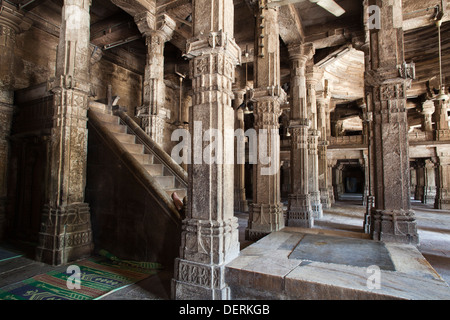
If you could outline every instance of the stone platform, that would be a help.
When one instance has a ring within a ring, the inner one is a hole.
[[[368,235],[362,233],[319,229],[307,229],[286,227],[280,231],[272,233],[241,251],[239,256],[226,266],[226,280],[231,288],[231,299],[317,299],[321,300],[372,299],[402,299],[413,300],[420,299],[445,300],[450,299],[450,289],[447,284],[422,255],[415,246],[379,242],[368,239]],[[380,285],[376,289],[376,280],[377,274]]]

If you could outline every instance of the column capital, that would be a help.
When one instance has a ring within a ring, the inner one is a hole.
[[[289,58],[292,62],[292,60],[300,60],[305,63],[313,57],[315,53],[315,48],[313,43],[292,43],[288,45]]]
[[[187,40],[186,45],[186,53],[183,57],[190,59],[200,56],[209,52],[210,53],[219,52],[221,51],[226,53],[233,60],[235,65],[241,64],[241,51],[240,47],[236,44],[235,40],[227,33],[221,30],[217,32],[211,32],[207,34],[200,34],[200,35]]]
[[[135,15],[134,20],[140,32],[146,37],[155,35],[159,36],[166,42],[170,40],[176,27],[176,22],[171,18],[168,15],[164,14],[157,18],[155,14],[154,14],[149,11],[145,11]]]
[[[6,26],[12,29],[16,33],[20,33],[25,31],[29,29],[32,25],[32,21],[28,18],[24,16],[24,14],[13,5],[7,2],[2,1],[0,5],[0,26]]]

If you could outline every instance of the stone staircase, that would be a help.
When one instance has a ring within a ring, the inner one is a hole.
[[[170,197],[175,192],[182,200],[187,194],[187,186],[174,174],[169,165],[154,152],[155,147],[146,147],[144,142],[133,132],[130,127],[123,123],[120,117],[114,114],[99,104],[90,106],[90,112],[94,114],[100,121],[102,127],[112,133],[117,140],[142,166],[156,181],[162,190]],[[161,148],[158,153],[164,152]],[[183,168],[179,167],[180,171]],[[147,136],[148,140],[151,138]]]

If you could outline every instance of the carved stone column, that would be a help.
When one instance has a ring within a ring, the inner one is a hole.
[[[426,100],[422,105],[421,112],[423,116],[422,125],[422,130],[426,132],[430,132],[433,131],[432,120],[435,109],[433,101],[429,100]]]
[[[251,93],[251,98],[254,102],[254,128],[258,135],[258,161],[253,167],[253,202],[250,206],[248,227],[246,231],[246,239],[251,240],[257,240],[272,232],[282,229],[285,225],[281,201],[280,178],[280,151],[279,118],[282,112],[281,105],[286,99],[286,94],[280,86],[280,66],[279,43],[278,8],[260,9],[256,16],[257,38],[254,68],[254,89]],[[267,164],[262,157],[269,157]]]
[[[187,41],[186,57],[190,59],[190,74],[193,90],[193,104],[191,108],[190,128],[193,138],[191,143],[192,151],[191,163],[188,165],[189,179],[187,215],[184,221],[181,239],[180,256],[175,262],[175,273],[172,285],[172,295],[174,299],[188,299],[211,300],[230,298],[229,288],[225,282],[225,265],[239,255],[238,224],[233,212],[234,164],[228,160],[234,158],[233,139],[229,136],[225,137],[226,131],[234,133],[234,111],[232,107],[232,84],[234,80],[235,66],[239,63],[240,51],[233,38],[234,8],[232,0],[196,0],[193,4],[193,37]],[[212,147],[204,140],[209,137],[222,147],[222,152]],[[210,137],[211,129],[217,133]]]
[[[248,212],[248,204],[246,199],[245,180],[245,153],[239,153],[239,150],[245,150],[245,139],[244,135],[237,137],[237,143],[235,151],[235,165],[234,170],[235,174],[234,179],[234,210],[240,212]],[[235,100],[234,98],[235,122],[235,130],[240,130],[245,131],[244,118],[244,110],[238,107],[244,102],[244,97],[245,91],[239,91],[234,91]]]
[[[411,198],[413,198],[415,197],[416,185],[417,185],[416,170],[415,166],[412,164],[410,168],[410,172],[411,190]]]
[[[14,98],[14,58],[14,53],[16,34],[28,29],[31,25],[28,19],[12,5],[3,1],[0,16],[0,241],[3,237],[5,225],[7,186],[8,167],[9,157],[9,138],[12,123]]]
[[[289,196],[289,201],[287,215],[287,225],[291,226],[306,227],[310,228],[314,226],[314,219],[309,191],[308,170],[309,157],[308,156],[308,130],[310,126],[310,122],[308,118],[307,98],[306,75],[306,63],[313,57],[315,50],[312,44],[295,44],[288,46],[291,65],[291,84],[290,103],[291,109],[290,132],[292,137],[291,156],[291,193]]]
[[[435,138],[437,141],[441,141],[450,140],[450,131],[448,123],[448,102],[440,101],[434,101],[435,109],[434,116],[434,120],[436,125]]]
[[[425,176],[424,197],[424,201],[422,201],[426,204],[433,204],[435,203],[436,193],[436,187],[435,170],[436,170],[434,161],[433,161],[429,159],[425,160]]]
[[[306,74],[307,96],[308,112],[309,112],[308,116],[310,121],[310,126],[308,140],[308,148],[309,158],[308,162],[309,182],[309,190],[311,201],[311,206],[315,219],[321,219],[323,216],[322,205],[320,200],[319,181],[319,171],[318,148],[318,140],[320,136],[320,129],[319,131],[317,122],[318,118],[317,111],[316,86],[323,75],[319,68],[312,66],[307,67]]]
[[[444,148],[437,147],[437,154],[438,154],[436,166],[437,166],[436,175],[436,183],[437,187],[435,201],[435,208],[438,209],[450,210],[450,153]]]
[[[415,195],[414,199],[423,202],[424,200],[424,196],[425,176],[425,169],[424,162],[420,160],[417,161],[416,172],[416,186]]]
[[[328,192],[331,205],[335,203],[335,199],[333,183],[333,169],[335,165],[336,160],[332,159],[331,160],[327,158],[328,178],[329,176],[327,183]]]
[[[50,264],[59,265],[90,255],[93,247],[91,229],[89,204],[84,203],[85,193],[87,158],[87,122],[88,98],[90,90],[89,76],[90,56],[89,44],[90,36],[90,18],[89,9],[91,4],[90,0],[65,0],[62,11],[62,24],[57,54],[56,77],[49,81],[48,85],[54,96],[54,120],[51,139],[49,170],[50,176],[49,184],[48,201],[44,208],[37,252],[37,260]]]
[[[165,104],[164,64],[164,50],[165,42],[169,41],[177,24],[168,16],[163,14],[157,21],[156,14],[156,3],[151,1],[152,9],[136,15],[134,19],[139,29],[144,36],[146,41],[147,50],[143,89],[144,93],[143,98],[143,105],[137,111],[137,115],[141,120],[141,125],[146,133],[157,143],[162,147],[164,136],[164,128],[168,110],[164,108]]]
[[[320,135],[318,143],[318,160],[319,164],[318,169],[318,180],[320,195],[320,200],[323,208],[330,208],[332,202],[330,198],[330,194],[328,189],[330,176],[329,175],[328,163],[327,156],[327,150],[329,143],[327,140],[327,123],[326,125],[327,117],[327,109],[329,108],[330,96],[326,85],[324,90],[317,93],[317,126],[320,131]]]
[[[401,77],[402,73],[398,66],[402,66],[404,62],[402,5],[401,1],[377,0],[376,4],[380,7],[381,28],[370,30],[370,67],[365,76],[367,90],[371,92],[371,101],[373,109],[374,163],[374,175],[375,207],[371,212],[370,232],[373,239],[387,241],[416,244],[419,242],[416,223],[410,202],[409,150],[408,137],[408,128],[406,104],[406,92],[409,81]]]

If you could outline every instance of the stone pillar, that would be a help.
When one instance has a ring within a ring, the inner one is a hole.
[[[425,169],[424,162],[419,160],[418,162],[417,160],[416,173],[416,187],[414,199],[423,202],[424,200],[424,196],[425,176]]]
[[[280,151],[279,118],[282,114],[281,106],[286,99],[286,94],[280,86],[280,64],[279,41],[278,8],[260,8],[256,18],[257,38],[254,67],[254,90],[250,92],[251,98],[254,102],[254,128],[258,135],[258,161],[253,167],[253,202],[250,206],[248,226],[246,230],[246,239],[255,241],[274,231],[281,229],[285,226],[280,190],[280,163],[279,159]],[[260,156],[271,156],[270,163],[266,164]]]
[[[165,42],[170,40],[176,27],[176,23],[167,15],[163,15],[157,21],[156,14],[156,1],[151,1],[147,3],[152,8],[148,11],[137,14],[134,19],[139,29],[144,36],[146,41],[147,50],[143,89],[144,93],[143,98],[143,105],[137,111],[137,115],[141,120],[141,125],[144,130],[158,145],[162,146],[164,138],[164,128],[168,110],[164,108],[165,104],[164,61],[164,50]]]
[[[416,169],[413,164],[412,164],[410,168],[410,172],[411,188],[411,198],[415,198],[415,194],[417,182],[416,175]]]
[[[360,164],[364,171],[364,177],[365,177],[363,193],[363,206],[367,206],[368,200],[369,195],[370,197],[369,184],[369,179],[370,181],[369,172],[369,164],[368,151],[363,150],[362,153],[362,159],[360,159]]]
[[[423,116],[422,125],[422,130],[426,132],[430,132],[433,131],[432,120],[435,109],[433,101],[429,100],[426,100],[422,105],[421,112]]]
[[[291,64],[290,104],[291,108],[290,127],[290,131],[292,139],[291,152],[291,193],[289,197],[287,216],[287,225],[310,228],[314,226],[314,217],[311,205],[311,198],[309,192],[308,169],[308,131],[310,124],[308,117],[307,100],[306,73],[306,63],[313,57],[315,50],[312,44],[292,44],[288,47]]]
[[[89,0],[65,0],[62,10],[62,23],[57,54],[56,77],[48,82],[49,90],[54,94],[54,119],[52,132],[49,165],[49,184],[48,201],[44,207],[36,259],[49,264],[60,265],[90,255],[93,248],[89,206],[85,201],[85,193],[87,158],[87,115],[90,86],[89,78],[90,56],[89,44],[90,40],[90,16],[89,11],[91,3]]]
[[[172,298],[178,299],[218,300],[230,298],[230,291],[225,281],[225,265],[237,257],[239,253],[238,224],[233,211],[234,164],[228,160],[234,158],[233,137],[223,137],[228,132],[234,133],[234,111],[232,107],[232,85],[235,73],[235,66],[239,63],[240,51],[233,38],[234,32],[234,8],[232,0],[196,0],[193,4],[193,38],[187,40],[186,58],[190,59],[190,76],[192,80],[193,96],[190,118],[190,131],[193,137],[191,144],[192,155],[188,166],[189,180],[187,213],[182,229],[180,256],[175,262],[175,272],[172,284]],[[216,145],[223,146],[222,151],[211,147],[206,138],[214,139]],[[211,129],[217,133],[210,137]]]
[[[425,160],[425,176],[424,197],[424,201],[422,201],[426,204],[433,204],[435,203],[436,193],[436,189],[435,170],[436,170],[434,161],[433,161],[429,159]]]
[[[330,208],[332,202],[330,198],[329,188],[328,190],[330,176],[329,175],[328,163],[327,156],[327,150],[329,143],[327,140],[327,123],[326,125],[327,117],[327,110],[329,107],[330,98],[329,93],[326,86],[324,91],[318,92],[317,97],[317,126],[320,133],[318,144],[318,160],[319,164],[318,169],[318,179],[320,195],[320,200],[323,208]]]
[[[441,209],[448,210],[450,209],[450,155],[448,151],[443,148],[437,147],[437,154],[438,154],[436,166],[437,167],[436,174],[436,185],[437,187],[434,207],[437,209]]]
[[[313,66],[309,66],[306,71],[307,100],[310,124],[308,135],[308,149],[309,157],[308,162],[309,184],[309,190],[311,202],[311,206],[315,219],[321,219],[323,216],[322,206],[320,198],[319,183],[319,171],[318,148],[318,140],[320,136],[320,133],[317,122],[318,118],[317,111],[316,86],[323,75],[319,68]]]
[[[435,136],[436,141],[441,141],[450,140],[450,131],[448,121],[448,102],[440,101],[434,101],[435,110],[434,113],[434,119],[436,127]]]
[[[239,155],[239,150],[245,150],[245,136],[237,136],[237,144],[235,149],[234,186],[234,210],[240,212],[248,212],[248,204],[246,199],[245,180],[245,153]],[[235,130],[240,130],[245,131],[244,114],[244,110],[238,107],[244,102],[244,97],[245,91],[235,91],[234,94],[235,126]],[[238,159],[239,156],[242,159]]]
[[[370,68],[365,72],[366,87],[371,93],[371,103],[373,108],[374,164],[374,173],[375,207],[371,212],[370,233],[373,239],[384,241],[417,244],[419,239],[414,213],[411,209],[410,198],[409,154],[407,114],[406,105],[406,92],[410,81],[399,76],[404,72],[398,68],[404,64],[402,5],[401,1],[382,0],[370,1],[380,7],[381,28],[370,30]]]
[[[341,196],[341,195],[345,193],[345,188],[343,178],[343,173],[344,165],[342,164],[338,164],[335,168],[335,192],[334,192],[336,201],[337,200],[340,200]]]
[[[7,187],[9,152],[9,138],[12,122],[13,113],[15,76],[14,71],[14,53],[16,34],[23,31],[27,30],[31,25],[28,19],[12,5],[9,3],[2,1],[1,5],[0,22],[0,240],[3,238],[6,219],[6,207]]]
[[[336,160],[331,160],[327,158],[328,177],[328,192],[331,205],[335,203],[335,198],[333,184],[333,169],[335,165]]]

